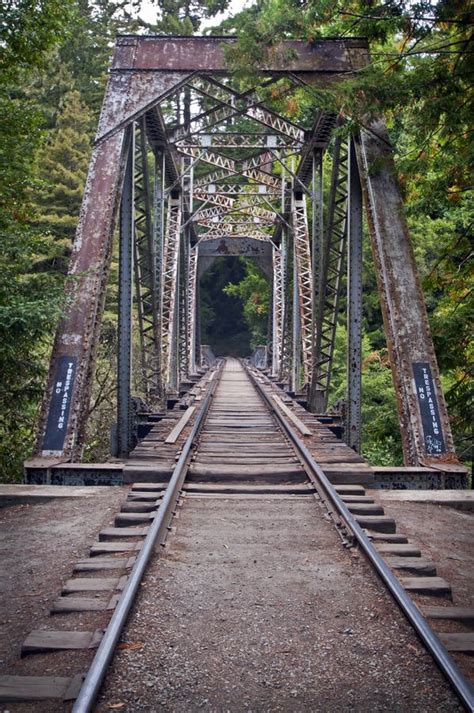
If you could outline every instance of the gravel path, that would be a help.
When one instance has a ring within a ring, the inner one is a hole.
[[[273,501],[271,497],[218,499],[187,496],[163,557],[152,564],[124,635],[122,648],[116,655],[96,710],[100,713],[111,711],[347,711],[452,711],[460,708],[434,664],[363,559],[344,550],[336,533],[312,498],[290,497]]]
[[[19,657],[21,645],[32,629],[71,628],[72,617],[49,617],[50,608],[59,595],[63,584],[70,577],[75,561],[86,556],[99,531],[108,524],[126,496],[127,488],[103,487],[92,497],[62,498],[38,501],[34,504],[16,505],[0,509],[0,673],[28,675],[71,675],[87,668],[90,657],[85,653],[78,669],[78,658],[62,652],[55,654],[29,656],[21,661]],[[50,713],[54,710],[64,710],[63,704],[50,703],[0,704],[0,711]],[[73,620],[74,628],[88,630],[88,616],[94,628],[100,627],[104,618],[85,614]]]

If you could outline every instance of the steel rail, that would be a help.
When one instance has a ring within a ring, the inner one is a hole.
[[[279,412],[256,379],[251,369],[244,363],[245,368],[258,392],[277,419],[281,427],[292,443],[309,477],[320,495],[330,501],[332,505],[350,529],[361,548],[408,620],[419,636],[467,710],[474,712],[474,688],[464,676],[443,644],[433,631],[412,600],[390,569],[340,497],[331,483],[300,438]]]
[[[215,377],[199,411],[192,430],[187,439],[164,494],[162,501],[152,522],[113,614],[109,623],[72,709],[72,713],[89,713],[92,709],[108,667],[144,574],[157,543],[163,543],[186,476],[192,445],[201,428],[217,386],[219,379]],[[222,369],[223,362],[218,366],[217,371]]]

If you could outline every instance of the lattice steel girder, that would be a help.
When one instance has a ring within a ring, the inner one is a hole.
[[[190,334],[188,329],[189,321],[188,309],[189,305],[188,293],[189,285],[190,251],[189,229],[185,228],[181,231],[179,265],[179,304],[178,315],[179,333],[178,346],[179,364],[178,383],[186,379],[189,373],[189,342]]]
[[[270,189],[267,185],[244,184],[239,183],[237,184],[217,184],[209,183],[207,189],[203,188],[195,190],[195,198],[198,194],[200,200],[205,200],[209,196],[215,195],[222,196],[237,196],[246,198],[252,196],[256,198],[264,196],[267,197],[281,196],[281,188]]]
[[[163,380],[165,384],[169,384],[171,379],[172,365],[172,359],[178,357],[172,353],[178,327],[177,321],[178,291],[178,270],[181,226],[182,217],[181,198],[179,194],[170,196],[168,204],[163,261],[162,315],[161,324],[162,331],[161,335]]]
[[[251,204],[248,204],[246,200],[241,201],[233,201],[229,204],[227,209],[223,211],[221,207],[202,208],[197,210],[193,215],[193,220],[197,221],[217,219],[216,222],[223,220],[225,216],[231,218],[239,215],[258,218],[255,222],[260,222],[273,223],[275,219],[275,213]]]
[[[288,231],[283,230],[281,242],[282,265],[283,279],[283,326],[282,345],[281,360],[279,378],[284,381],[289,381],[290,377],[292,346],[292,329],[293,309],[292,288],[293,266],[293,258],[292,241]]]
[[[197,330],[197,322],[198,318],[197,309],[197,284],[198,248],[199,247],[195,246],[190,250],[187,292],[188,305],[187,314],[187,330],[189,337],[188,347],[189,351],[189,370],[190,374],[196,373],[196,352]]]
[[[344,270],[347,235],[346,226],[348,187],[348,157],[347,142],[343,142],[341,137],[336,137],[334,144],[331,180],[328,205],[327,228],[322,244],[318,274],[319,283],[315,300],[315,337],[313,347],[313,361],[310,391],[310,404],[317,412],[322,413],[326,410],[330,383],[342,281]]]
[[[242,217],[241,219],[227,219],[220,221],[205,219],[195,221],[198,226],[211,228],[215,226],[222,230],[229,228],[233,232],[236,226],[254,227],[260,223],[263,231],[266,228],[270,227],[271,223],[264,224],[267,222],[259,219],[252,219],[250,216],[247,220]],[[268,235],[269,239],[272,236]]]
[[[272,352],[272,375],[277,376],[280,371],[283,341],[284,306],[283,291],[284,287],[283,278],[283,262],[281,250],[273,245],[272,254],[273,276],[272,284],[273,292],[272,300],[273,314],[272,337],[273,337]]]
[[[249,237],[217,237],[213,239],[200,240],[197,244],[198,254],[199,259],[203,258],[225,256],[240,256],[253,257],[260,256],[271,257],[273,245],[269,239],[265,240]]]
[[[176,148],[192,148],[229,149],[239,149],[243,148],[256,149],[264,149],[268,148],[279,149],[296,149],[302,146],[301,142],[281,135],[258,132],[245,134],[245,133],[240,134],[231,132],[223,133],[193,133],[189,139],[181,139],[176,142]]]
[[[230,101],[217,97],[210,97],[219,104],[192,118],[190,124],[190,129],[182,125],[173,132],[172,140],[177,141],[185,137],[189,137],[195,133],[191,128],[195,123],[200,131],[207,131],[218,124],[236,117],[247,117],[291,140],[302,143],[305,137],[304,130],[292,122],[284,118],[262,105],[260,98],[256,91],[252,89],[242,93],[238,92],[230,87],[214,80],[213,81],[221,90],[230,95]],[[209,96],[206,92],[201,92],[199,87],[194,87],[197,92]]]
[[[259,198],[258,194],[248,194],[242,191],[241,195],[242,199],[236,204],[232,196],[237,195],[234,193],[227,195],[219,192],[209,193],[204,193],[201,189],[194,190],[194,199],[203,203],[202,207],[204,210],[206,205],[216,206],[221,209],[230,210],[234,210],[235,205],[243,212],[251,212],[247,209],[259,208],[265,211],[269,204],[268,200]],[[272,211],[268,211],[273,214],[273,221],[278,214]],[[198,207],[196,214],[200,209]]]
[[[369,131],[362,131],[356,144],[356,150],[376,270],[377,279],[398,407],[405,461],[408,466],[453,461],[454,451],[452,436],[424,301],[403,208],[401,193],[397,183],[392,151],[384,122],[380,119],[372,124]]]
[[[200,148],[196,148],[184,146],[178,146],[177,149],[179,153],[193,158],[218,167],[219,168],[227,170],[231,174],[237,172],[234,160],[223,156],[217,153]]]
[[[223,225],[217,225],[216,227],[211,229],[204,233],[200,234],[199,239],[199,243],[200,243],[206,240],[218,238],[244,238],[248,237],[270,242],[270,235],[259,230],[250,228],[246,226],[241,229],[236,229],[232,226],[228,228]]]
[[[309,236],[305,195],[300,192],[294,192],[291,206],[295,262],[298,287],[298,300],[300,319],[300,326],[304,383],[308,383],[310,378],[311,370],[312,338],[312,308],[313,294],[311,260]]]
[[[143,387],[148,404],[157,406],[161,399],[160,345],[159,304],[159,282],[157,274],[157,247],[153,227],[151,186],[148,165],[145,121],[143,117],[138,123],[139,128],[135,146],[135,194],[134,198],[135,218],[135,260],[134,264],[136,301],[137,307],[141,348],[141,364]]]

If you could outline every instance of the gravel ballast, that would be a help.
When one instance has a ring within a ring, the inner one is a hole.
[[[270,496],[250,499],[239,496],[217,499],[187,495],[162,557],[151,564],[123,638],[122,649],[116,653],[97,707],[99,713],[112,710],[133,711],[447,711],[460,710],[459,704],[431,659],[362,556],[346,551],[323,510],[312,498],[292,496],[275,500]]]

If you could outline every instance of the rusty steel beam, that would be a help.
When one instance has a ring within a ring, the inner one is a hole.
[[[236,42],[235,38],[227,37],[137,36],[133,35],[122,35],[118,37],[112,65],[112,71],[146,71],[161,70],[190,72],[194,71],[221,72],[228,71],[229,67],[225,55],[225,47],[232,47]],[[326,75],[338,75],[351,73],[367,63],[368,46],[366,39],[348,38],[346,39],[320,39],[311,43],[300,40],[287,40],[275,47],[259,69],[263,73],[306,73]]]
[[[405,463],[412,466],[456,461],[451,430],[421,287],[403,207],[401,192],[397,182],[392,150],[384,122],[378,119],[371,127],[371,133],[362,130],[355,145],[375,264],[377,280],[398,408]]]
[[[348,195],[347,204],[347,226],[346,230],[348,247],[347,266],[347,331],[348,338],[347,351],[347,413],[345,433],[345,440],[355,451],[360,452],[361,446],[361,433],[362,417],[361,408],[362,386],[362,312],[363,216],[362,193],[353,140],[351,139],[349,145],[348,157],[347,188]]]
[[[65,311],[57,330],[51,360],[49,374],[40,416],[36,451],[38,455],[66,458],[80,458],[82,450],[91,389],[91,382],[103,308],[111,254],[112,236],[123,177],[125,154],[123,132],[119,132],[94,148],[87,180],[78,227],[72,252],[66,286]]]
[[[134,186],[135,162],[135,147],[136,139],[135,126],[133,124],[127,131],[127,141],[129,148],[120,207],[119,242],[119,279],[117,352],[117,455],[121,457],[127,457],[133,446],[132,439],[132,416],[131,393],[132,365],[133,281],[134,264],[135,230],[135,212],[134,208],[135,196]]]

